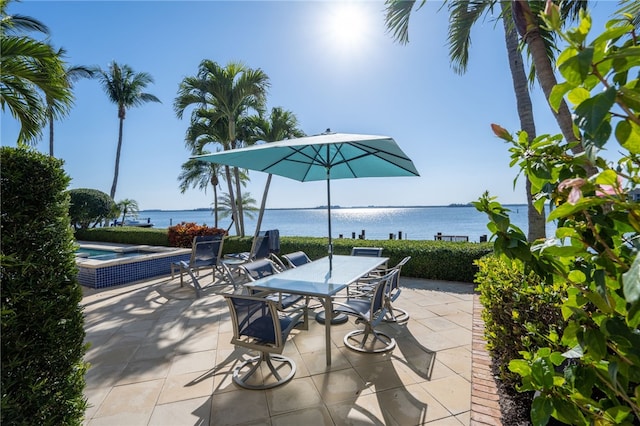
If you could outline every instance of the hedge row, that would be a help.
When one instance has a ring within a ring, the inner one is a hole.
[[[403,269],[403,275],[410,277],[438,280],[467,282],[472,283],[478,268],[473,262],[492,252],[492,244],[486,243],[452,242],[420,240],[371,240],[333,239],[334,254],[349,255],[353,246],[369,246],[382,247],[384,256],[390,258],[389,265],[395,265],[406,256],[412,256],[411,260]],[[168,229],[162,229],[127,227],[114,227],[77,230],[76,235],[77,240],[110,242],[128,244],[141,244],[163,246],[169,246]],[[287,253],[302,250],[313,260],[327,255],[327,239],[307,237],[280,237],[280,253]],[[223,251],[226,254],[230,253],[247,252],[251,249],[252,237],[229,237],[225,239]]]

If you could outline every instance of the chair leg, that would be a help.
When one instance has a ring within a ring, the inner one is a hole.
[[[233,379],[235,383],[244,388],[258,390],[268,389],[276,387],[286,383],[294,377],[296,370],[296,363],[290,358],[282,355],[272,354],[262,352],[261,355],[248,359],[235,368],[233,372]],[[248,382],[259,369],[264,361],[277,381],[268,382],[263,379],[261,383],[253,384]],[[281,368],[289,368],[290,370],[283,378],[278,371],[278,366]],[[248,365],[251,365],[250,369],[245,373],[241,375],[241,371]],[[279,365],[274,365],[274,362]]]
[[[381,332],[377,331],[368,325],[363,329],[354,330],[346,335],[343,340],[345,345],[349,348],[358,352],[371,353],[378,353],[390,351],[394,348],[396,344],[395,339]],[[372,338],[369,344],[367,344],[370,334]],[[381,342],[383,346],[376,345],[377,342]]]

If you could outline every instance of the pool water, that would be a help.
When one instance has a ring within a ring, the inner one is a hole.
[[[125,252],[106,250],[87,248],[81,248],[76,251],[76,256],[82,258],[89,259],[102,260],[106,260],[122,258],[133,257],[149,254],[151,252],[145,251],[127,251]]]

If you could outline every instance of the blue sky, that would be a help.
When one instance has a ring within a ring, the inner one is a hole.
[[[385,135],[393,137],[414,162],[421,177],[373,178],[334,181],[331,188],[332,203],[344,206],[388,205],[442,205],[474,201],[486,190],[504,203],[525,203],[524,181],[512,186],[518,170],[509,168],[508,146],[491,134],[490,123],[497,123],[513,132],[519,128],[501,23],[488,19],[474,28],[468,73],[456,75],[450,66],[446,44],[448,15],[441,2],[431,1],[411,16],[409,45],[400,45],[385,31],[383,1],[232,1],[28,1],[10,3],[9,12],[38,18],[49,27],[52,45],[67,50],[67,64],[107,67],[111,61],[129,65],[135,72],[149,72],[155,80],[146,90],[162,100],[127,110],[116,200],[135,199],[141,209],[177,210],[210,207],[213,193],[192,189],[181,195],[177,180],[181,166],[190,156],[183,143],[190,110],[180,121],[172,107],[182,78],[195,75],[201,60],[210,59],[222,65],[239,60],[249,67],[262,69],[270,78],[268,108],[279,106],[293,112],[308,136],[329,129],[336,132]],[[75,84],[76,103],[67,118],[55,124],[55,155],[65,161],[65,169],[72,179],[71,188],[94,188],[109,193],[113,177],[118,133],[117,107],[110,102],[97,80],[82,80]],[[303,183],[274,176],[267,201],[267,208],[312,207],[326,204],[326,184],[318,182]],[[560,133],[539,88],[532,91],[537,134]],[[6,110],[1,116],[1,145],[15,146],[18,124]],[[616,8],[617,1],[593,2],[594,27],[599,31]],[[248,189],[259,205],[267,175],[251,171]],[[48,154],[48,132],[36,148]]]

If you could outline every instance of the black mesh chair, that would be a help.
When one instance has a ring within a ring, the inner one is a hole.
[[[353,247],[351,253],[352,256],[362,256],[381,257],[382,255],[383,248],[373,247]]]
[[[216,277],[216,270],[222,269],[220,262],[222,255],[224,235],[222,234],[208,236],[195,236],[192,245],[192,252],[189,261],[174,262],[171,266],[171,275],[173,280],[176,269],[180,271],[180,285],[184,285],[183,275],[186,273],[190,276],[198,298],[202,289],[198,279],[200,269],[212,268],[212,279],[215,284]]]
[[[245,360],[233,370],[233,379],[235,383],[244,388],[251,389],[269,389],[283,384],[289,381],[294,377],[296,370],[296,363],[290,358],[282,355],[286,341],[293,328],[302,323],[303,311],[293,312],[288,315],[284,315],[278,310],[275,302],[263,298],[226,294],[225,298],[229,307],[233,328],[232,344],[260,352],[260,355]],[[262,370],[258,371],[265,363],[269,371]]]
[[[401,323],[405,323],[409,320],[410,314],[405,310],[391,305],[401,294],[400,281],[402,267],[411,259],[411,255],[404,258],[393,267],[388,269],[377,271],[366,278],[361,280],[355,284],[353,289],[351,290],[352,294],[357,294],[366,296],[371,294],[374,289],[373,283],[380,277],[397,269],[397,272],[390,281],[387,291],[385,302],[387,312],[384,320],[387,322]]]
[[[239,267],[243,270],[250,283],[265,277],[274,275],[283,271],[270,259],[259,259],[244,264]],[[256,289],[252,289],[250,284],[246,287],[248,287],[251,295],[257,295],[259,294],[277,303],[280,310],[286,310],[294,306],[299,302],[305,298],[300,295],[285,293],[279,293],[265,294]]]
[[[311,259],[302,251],[298,251],[283,255],[282,256],[286,261],[290,268],[294,268],[311,262]]]
[[[376,329],[376,328],[383,320],[387,312],[385,300],[388,293],[387,289],[391,281],[399,271],[394,270],[370,283],[374,287],[369,297],[364,296],[348,297],[344,302],[334,301],[333,306],[334,312],[356,317],[356,324],[364,324],[364,329],[357,329],[348,333],[343,339],[346,346],[355,351],[370,353],[374,353],[385,352],[391,350],[395,347],[396,343],[394,339]],[[373,338],[368,342],[370,336]]]

